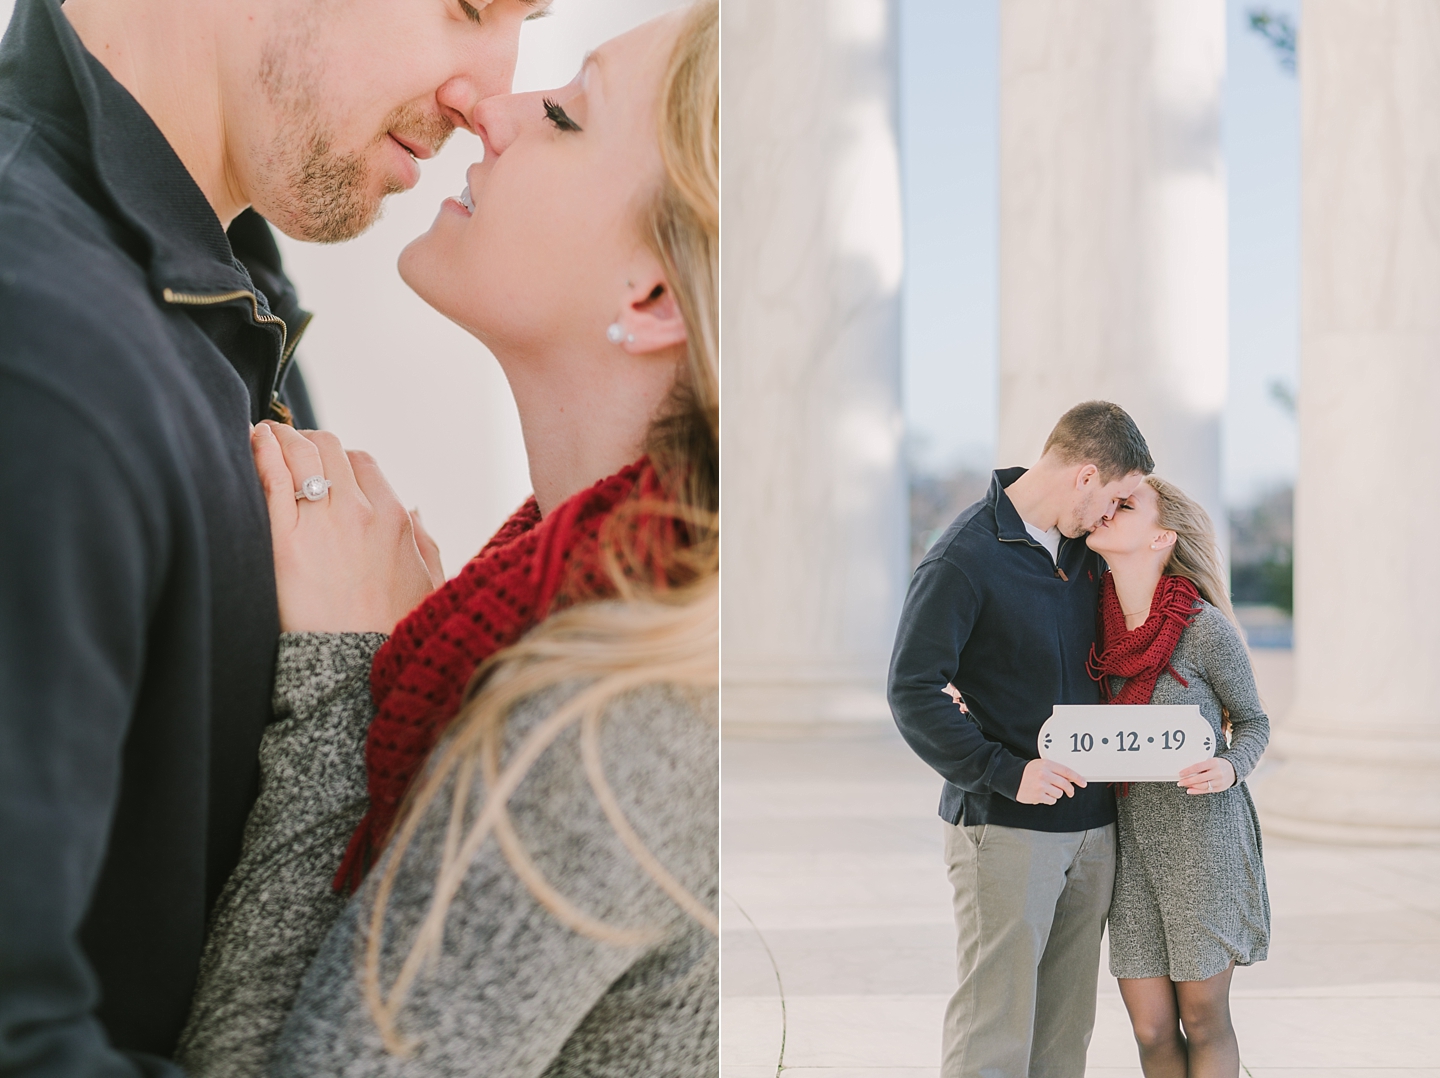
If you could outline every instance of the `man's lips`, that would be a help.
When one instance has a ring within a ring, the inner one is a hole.
[[[403,148],[418,160],[427,160],[434,156],[435,150],[423,143],[405,138],[391,131],[388,135]]]

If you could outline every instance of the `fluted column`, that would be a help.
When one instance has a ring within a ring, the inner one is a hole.
[[[901,450],[899,311],[901,228],[895,117],[896,45],[893,5],[882,0],[725,0],[723,36],[724,203],[722,480],[723,514],[723,708],[727,728],[888,718],[883,681],[906,576],[907,509]]]
[[[1440,562],[1432,551],[1440,522],[1440,161],[1440,4],[1415,0],[1311,0],[1304,8],[1299,64],[1302,98],[1302,259],[1300,467],[1296,506],[1296,698],[1273,746],[1280,766],[1256,791],[1266,829],[1302,837],[1385,844],[1440,842],[1440,791],[1433,778],[1440,761]]]
[[[1227,216],[1220,125],[1225,54],[1224,0],[1001,0],[999,297],[1000,417],[997,462],[1003,466],[1032,464],[1056,418],[1079,401],[1101,397],[1124,405],[1143,429],[1161,473],[1201,501],[1224,531],[1220,483],[1220,425],[1227,384]]]

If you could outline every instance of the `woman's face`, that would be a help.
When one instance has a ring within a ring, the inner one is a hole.
[[[467,171],[468,192],[445,200],[430,230],[407,246],[398,262],[402,277],[423,299],[495,350],[513,354],[573,350],[578,341],[593,348],[613,348],[604,335],[636,289],[651,289],[660,265],[640,238],[641,211],[664,178],[657,133],[659,87],[682,22],[673,12],[609,41],[590,55],[573,82],[552,91],[491,97],[479,103],[469,119],[485,145],[485,158]]]
[[[1128,498],[1121,502],[1113,516],[1107,519],[1103,518],[1087,538],[1087,545],[1093,550],[1108,557],[1132,554],[1154,548],[1158,556],[1167,557],[1175,535],[1161,526],[1158,517],[1158,497],[1153,487],[1142,480]]]

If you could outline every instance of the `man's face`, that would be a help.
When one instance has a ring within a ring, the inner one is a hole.
[[[1090,534],[1102,520],[1113,517],[1119,505],[1132,495],[1144,478],[1143,473],[1135,472],[1106,484],[1101,482],[1099,472],[1091,465],[1085,465],[1076,473],[1075,494],[1068,520],[1061,523],[1061,532],[1068,537],[1075,538]]]
[[[305,241],[339,242],[362,234],[379,217],[384,196],[412,188],[419,181],[419,161],[434,155],[482,98],[510,90],[522,21],[545,10],[546,0],[275,0],[247,58],[250,70],[232,72],[242,87],[240,115],[226,118],[231,169],[246,201],[288,235]]]

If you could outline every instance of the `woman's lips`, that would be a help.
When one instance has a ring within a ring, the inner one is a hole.
[[[474,208],[474,204],[468,183],[458,196],[450,196],[443,201],[442,207],[451,207],[468,217],[472,215]]]

